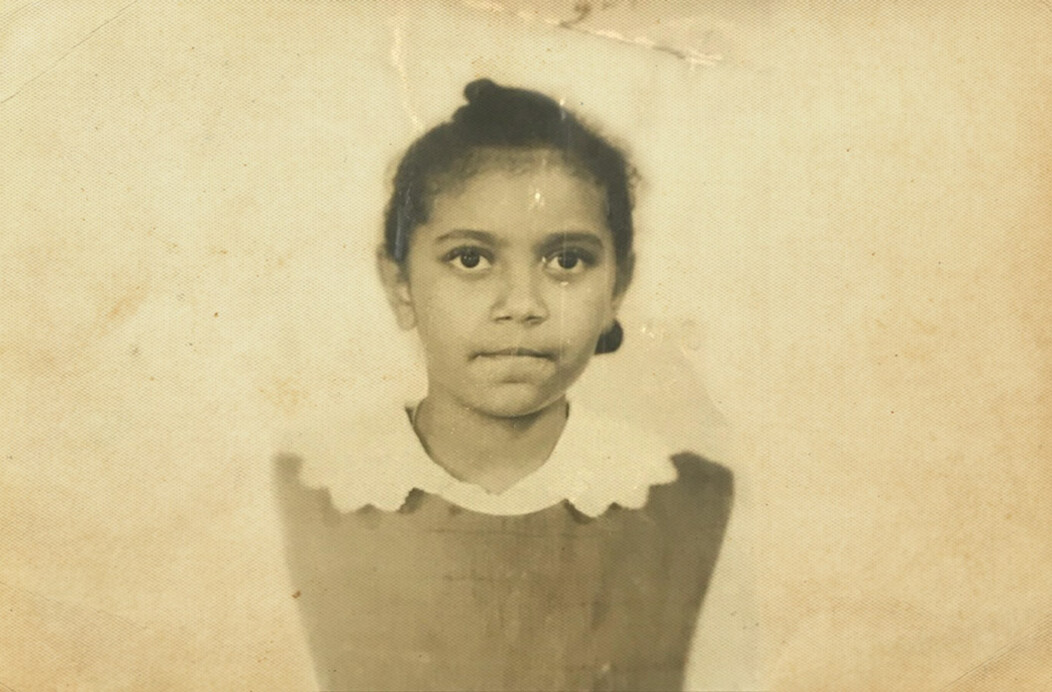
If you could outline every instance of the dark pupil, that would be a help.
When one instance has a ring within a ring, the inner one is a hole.
[[[464,266],[468,268],[474,268],[479,264],[480,256],[477,250],[469,249],[465,249],[461,254],[461,261]]]
[[[578,262],[578,257],[575,255],[567,253],[563,253],[558,256],[558,263],[561,268],[569,270],[574,268]]]

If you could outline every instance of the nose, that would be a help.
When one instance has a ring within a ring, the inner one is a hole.
[[[530,323],[539,323],[547,319],[550,313],[543,292],[543,278],[538,270],[532,267],[517,267],[506,272],[493,305],[492,314],[494,320]]]

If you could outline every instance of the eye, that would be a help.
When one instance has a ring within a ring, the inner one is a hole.
[[[545,259],[545,268],[552,273],[561,276],[579,274],[595,261],[590,254],[578,249],[567,248],[553,253]]]
[[[489,268],[491,264],[486,252],[480,248],[472,246],[466,246],[453,249],[444,256],[443,260],[459,270],[469,272],[476,272],[483,271]]]
[[[572,270],[579,264],[580,259],[577,255],[570,253],[561,253],[556,257],[556,261],[559,267],[566,270]]]

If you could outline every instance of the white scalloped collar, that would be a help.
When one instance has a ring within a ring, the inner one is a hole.
[[[657,436],[642,431],[632,425],[593,414],[574,403],[562,434],[549,458],[541,467],[498,495],[454,477],[427,455],[405,411],[396,409],[348,421],[301,429],[283,437],[280,451],[301,458],[300,481],[308,487],[329,490],[334,507],[343,513],[370,506],[390,512],[400,509],[413,489],[420,489],[466,509],[492,515],[518,515],[536,512],[567,500],[586,516],[599,516],[613,503],[628,508],[640,508],[646,503],[650,487],[675,481],[677,474],[666,447]]]

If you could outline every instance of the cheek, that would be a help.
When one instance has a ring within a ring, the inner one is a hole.
[[[612,298],[600,286],[592,290],[575,294],[564,294],[558,297],[558,315],[553,315],[555,323],[561,331],[562,342],[569,347],[584,350],[590,352],[599,336],[608,326],[614,315]]]
[[[427,291],[413,296],[414,305],[418,312],[433,321],[439,320],[461,324],[476,321],[486,313],[491,300],[484,286],[472,286],[459,281],[439,280],[430,285]]]
[[[436,273],[429,276],[421,276],[419,282],[413,284],[412,298],[418,333],[424,342],[425,348],[458,344],[475,331],[487,312],[484,292],[465,285],[461,282],[448,280]]]

